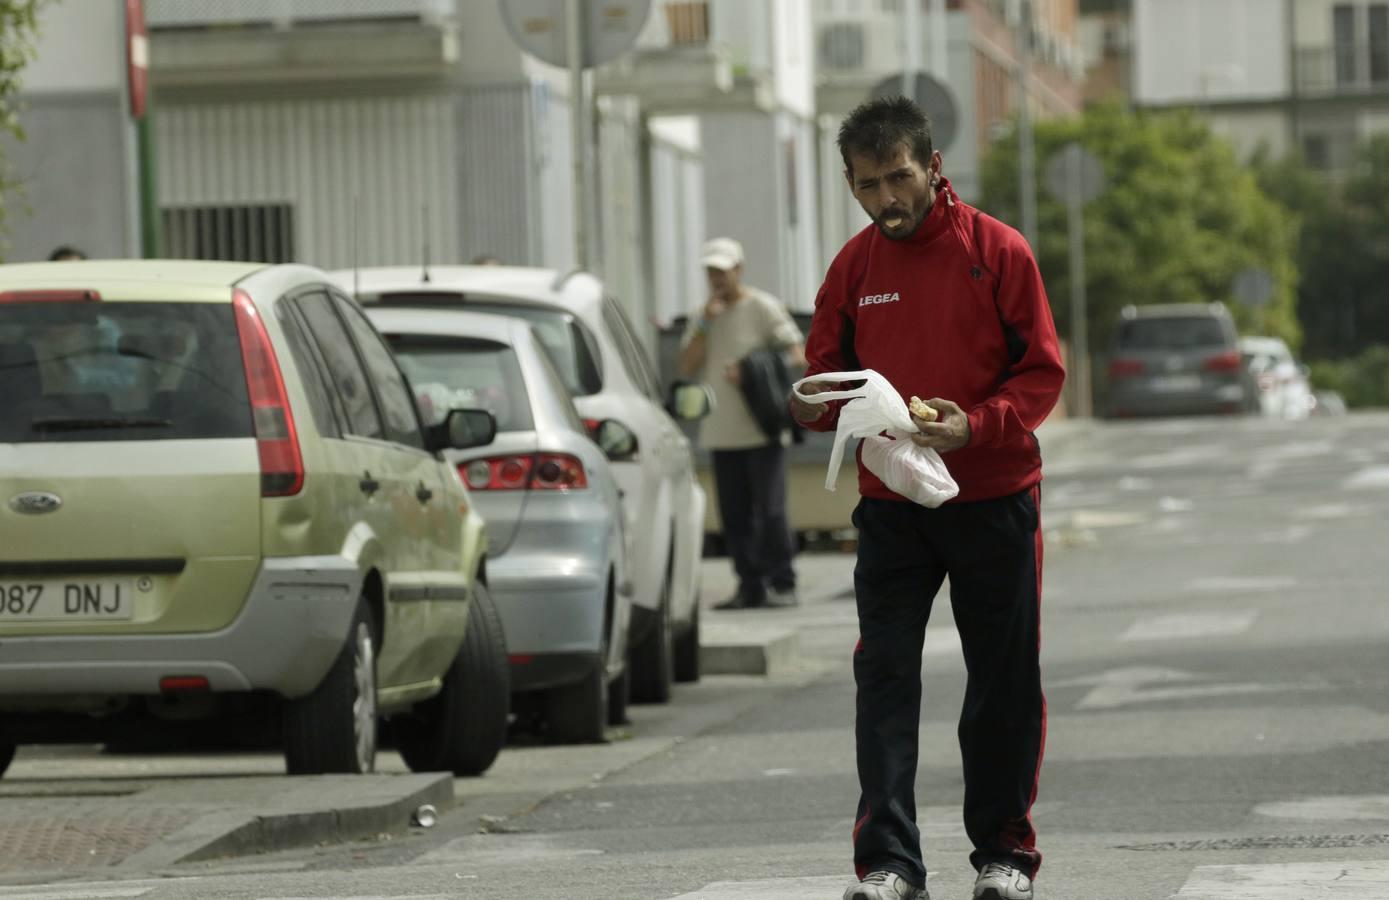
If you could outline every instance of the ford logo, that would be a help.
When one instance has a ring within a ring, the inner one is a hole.
[[[18,494],[10,499],[8,504],[16,513],[34,515],[52,512],[58,509],[62,504],[61,498],[52,493],[40,491],[33,491]]]

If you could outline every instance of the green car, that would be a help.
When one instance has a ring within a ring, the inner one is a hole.
[[[422,428],[410,387],[385,344],[355,303],[306,266],[162,261],[48,263],[0,267],[0,773],[8,766],[18,744],[139,741],[153,735],[262,727],[282,740],[290,774],[373,771],[382,718],[411,769],[477,775],[491,765],[504,741],[509,709],[508,666],[500,622],[485,585],[485,529],[458,474],[441,452],[490,444],[496,423],[485,410],[455,410],[438,427]]]

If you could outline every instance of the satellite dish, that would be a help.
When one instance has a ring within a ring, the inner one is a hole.
[[[952,91],[939,80],[925,73],[917,73],[912,99],[925,111],[930,120],[932,140],[935,149],[943,151],[949,148],[957,135],[959,118],[957,105]],[[899,74],[881,80],[870,90],[870,99],[876,99],[903,95],[903,76]]]

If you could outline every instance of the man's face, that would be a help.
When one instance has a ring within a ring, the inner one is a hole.
[[[896,240],[906,239],[914,233],[933,205],[942,162],[940,152],[934,152],[928,166],[923,167],[914,157],[908,145],[902,142],[893,154],[882,160],[870,153],[856,152],[849,155],[850,167],[845,174],[854,197],[886,238]]]
[[[706,267],[706,272],[712,296],[730,303],[738,297],[741,272],[741,266],[726,270],[712,267]]]

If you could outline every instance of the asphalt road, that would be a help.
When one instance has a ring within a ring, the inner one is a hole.
[[[1189,420],[1100,425],[1049,462],[1042,507],[1048,535],[1044,601],[1044,668],[1050,711],[1047,755],[1035,817],[1045,858],[1037,896],[1057,900],[1241,900],[1389,900],[1389,429],[1389,414],[1293,422]],[[671,708],[637,708],[633,724],[606,748],[509,748],[488,777],[456,782],[461,805],[434,828],[392,840],[183,867],[143,880],[64,882],[0,888],[0,900],[84,900],[88,898],[534,898],[538,900],[836,898],[850,879],[849,833],[856,799],[848,659],[855,637],[850,581],[852,557],[805,559],[802,580],[814,601],[787,613],[724,613],[800,629],[803,663],[773,679],[720,677],[679,692]],[[964,676],[946,606],[938,601],[923,660],[925,692],[918,800],[933,898],[966,898],[972,879],[959,813],[961,786],[954,730]],[[711,560],[709,572],[719,578],[727,563]]]

